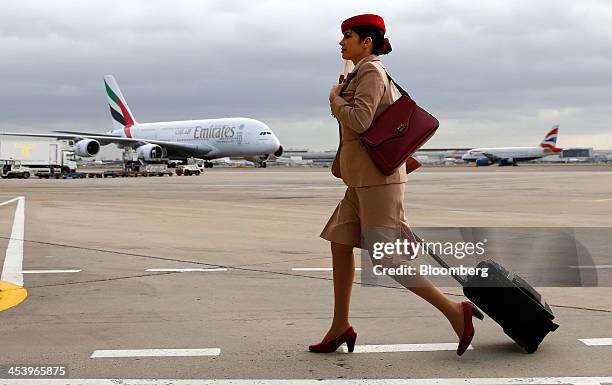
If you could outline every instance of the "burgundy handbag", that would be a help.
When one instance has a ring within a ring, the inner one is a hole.
[[[373,162],[383,174],[390,175],[423,145],[436,131],[439,126],[439,121],[425,110],[417,105],[410,97],[407,92],[394,82],[391,77],[387,74],[390,83],[394,83],[402,95],[375,119],[367,130],[360,135],[360,140],[365,147]]]
[[[375,119],[367,130],[360,134],[360,140],[376,167],[385,175],[390,175],[423,145],[436,131],[439,126],[439,121],[425,110],[417,105],[403,89],[387,74],[390,83],[394,83],[402,95]],[[353,79],[352,75],[347,82]]]

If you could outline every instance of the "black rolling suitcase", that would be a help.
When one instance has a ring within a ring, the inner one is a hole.
[[[549,332],[557,330],[558,325],[553,322],[554,316],[551,309],[541,296],[532,286],[519,276],[507,270],[492,260],[488,260],[478,263],[477,268],[488,268],[488,275],[485,279],[479,275],[470,276],[466,278],[456,275],[452,275],[462,286],[465,296],[481,309],[503,328],[504,332],[528,353],[533,353]],[[428,254],[439,264],[447,269],[449,266],[443,259],[426,248]],[[416,240],[421,242],[420,238],[415,235]]]

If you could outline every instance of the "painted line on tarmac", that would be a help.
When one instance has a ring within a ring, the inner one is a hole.
[[[240,379],[208,380],[186,379],[179,380],[173,379],[0,379],[0,385],[115,385],[119,384],[126,385],[166,385],[170,384],[177,385],[564,385],[599,385],[612,382],[612,377],[530,377],[522,378],[461,378],[405,379],[325,379],[321,380],[311,379],[289,379],[285,380],[279,379],[268,380],[264,379]]]
[[[612,201],[612,198],[605,198],[601,199],[599,198],[597,199],[572,199],[569,201],[576,202],[607,202]]]
[[[1,206],[7,205],[16,201],[24,197],[16,197],[14,198],[13,198],[4,202],[1,202],[0,205]]]
[[[221,272],[229,270],[226,268],[174,268],[170,268],[168,269],[147,269],[144,271],[151,272]]]
[[[401,344],[379,345],[356,345],[353,353],[382,353],[405,352],[422,352],[445,351],[456,351],[458,347],[458,343],[430,343],[426,344]],[[342,351],[348,354],[348,350],[346,346],[342,346]],[[469,345],[468,350],[473,350],[473,346]]]
[[[585,265],[583,266],[569,266],[569,268],[576,269],[607,269],[612,268],[612,265]]]
[[[68,269],[66,270],[23,270],[22,273],[25,274],[52,274],[71,273],[75,273],[82,272],[82,269]]]
[[[8,282],[18,286],[23,286],[23,276],[22,272],[23,256],[24,225],[25,211],[25,197],[17,197],[6,202],[0,203],[0,206],[8,204],[17,201],[17,206],[15,212],[12,230],[6,251],[2,273],[0,277],[0,280]]]
[[[592,338],[588,339],[580,339],[578,340],[588,346],[612,346],[612,338]]]
[[[128,350],[97,350],[93,352],[90,358],[119,358],[142,357],[187,357],[210,356],[220,356],[221,350],[217,348],[206,348],[204,349],[150,349]]]
[[[292,271],[333,271],[333,268],[327,267],[315,267],[311,268],[291,268]],[[355,268],[356,271],[360,271],[363,269],[359,268]]]
[[[13,307],[24,301],[28,295],[27,291],[23,286],[23,276],[22,272],[23,254],[24,225],[25,209],[25,197],[17,197],[10,200],[0,203],[0,207],[15,202],[17,202],[11,234],[8,243],[2,271],[0,278],[0,312]]]
[[[275,184],[274,183],[268,184],[241,184],[229,183],[227,184],[205,184],[206,187],[213,188],[256,188],[275,189],[281,188],[289,190],[302,190],[325,189],[346,189],[346,186],[342,185],[334,186],[302,186],[294,184],[289,183]]]

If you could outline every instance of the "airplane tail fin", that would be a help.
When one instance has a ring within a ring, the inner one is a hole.
[[[124,129],[126,133],[126,137],[131,137],[129,129],[132,126],[136,123],[135,119],[113,75],[105,75],[104,80],[107,99],[109,105],[114,127],[116,129]]]
[[[562,151],[562,149],[556,147],[556,145],[558,134],[559,127],[560,126],[557,125],[553,126],[552,130],[548,132],[543,140],[540,144],[540,147],[547,149],[555,153],[558,153]]]

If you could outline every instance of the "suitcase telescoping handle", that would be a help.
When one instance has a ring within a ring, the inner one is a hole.
[[[444,268],[451,268],[441,257],[434,253],[430,250],[425,242],[423,242],[421,238],[417,235],[412,233],[415,238],[422,246],[422,250],[425,250],[429,256],[431,256],[438,264]],[[451,274],[454,279],[462,286],[466,285],[467,280],[459,275]]]

